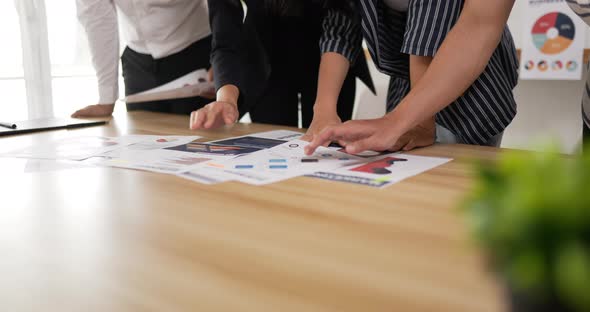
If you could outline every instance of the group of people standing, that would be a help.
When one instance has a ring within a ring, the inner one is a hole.
[[[193,98],[127,105],[128,110],[138,109],[190,115],[190,129],[209,129],[236,122],[244,113],[249,113],[253,122],[297,126],[301,115],[302,126],[308,129],[304,139],[311,141],[306,152],[311,153],[319,146],[336,141],[352,153],[368,150],[409,150],[438,142],[499,146],[505,129],[516,115],[516,103],[512,91],[518,81],[518,61],[512,37],[506,25],[515,0],[478,1],[474,0],[144,0],[77,0],[78,16],[87,32],[99,84],[100,103],[76,111],[76,117],[111,115],[118,94],[117,85],[119,57],[119,27],[126,38],[126,47],[121,59],[126,95],[132,94],[156,87],[197,69],[208,68],[216,87],[215,99]],[[362,44],[363,39],[378,70],[390,77],[385,116],[370,120],[351,120],[358,77],[369,89],[374,90]],[[566,0],[582,16],[590,15],[590,7],[581,0]],[[585,92],[583,112],[590,112],[590,94]],[[590,118],[584,113],[585,137],[589,135]]]

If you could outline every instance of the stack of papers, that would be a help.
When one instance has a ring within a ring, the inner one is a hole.
[[[157,136],[133,135],[114,138],[108,137],[81,137],[52,142],[1,155],[7,157],[77,161],[86,165],[134,169],[174,175],[200,183],[213,184],[229,181],[237,181],[254,185],[265,185],[300,176],[312,177],[331,181],[351,183],[373,187],[382,188],[449,162],[452,159],[415,156],[396,153],[384,153],[368,152],[357,155],[346,154],[341,148],[321,147],[311,156],[304,155],[304,148],[308,143],[299,139],[302,134],[298,132],[279,130],[208,142],[197,136]]]

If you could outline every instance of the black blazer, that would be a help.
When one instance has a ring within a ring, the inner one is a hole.
[[[247,13],[244,20],[244,11],[239,0],[208,0],[213,41],[212,46],[211,63],[214,69],[216,88],[229,84],[237,85],[249,106],[261,95],[272,70],[286,69],[293,73],[293,79],[306,79],[305,71],[317,74],[317,69],[321,55],[319,44],[322,28],[322,21],[325,11],[321,5],[312,0],[304,0],[302,17],[274,17],[267,9],[263,0],[244,0],[247,7]],[[364,53],[361,53],[349,72],[359,78],[375,93],[375,90]],[[248,111],[248,107],[240,107],[244,109]]]

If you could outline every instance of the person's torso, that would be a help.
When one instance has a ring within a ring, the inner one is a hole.
[[[264,0],[250,0],[245,2],[248,8],[247,12],[246,23],[253,27],[266,54],[273,71],[282,71],[303,72],[310,67],[318,67],[320,56],[319,42],[322,31],[322,8],[312,0],[305,0],[301,2],[300,12],[286,16],[282,16],[275,13],[266,5]]]
[[[388,109],[393,109],[405,96],[410,89],[409,74],[409,55],[431,56],[436,57],[437,52],[448,34],[458,21],[463,9],[464,0],[436,0],[410,1],[407,12],[396,11],[385,4],[385,0],[359,0],[363,26],[363,31],[367,44],[377,68],[394,79],[394,90],[390,87]],[[518,81],[518,62],[514,45],[510,32],[506,26],[499,43],[482,74],[464,94],[437,115],[437,121],[463,138],[466,142],[483,144],[491,137],[501,132],[510,122],[516,113],[516,104],[512,91]]]
[[[406,12],[408,9],[409,1],[411,0],[383,0],[386,6],[387,6],[392,9],[402,12]]]
[[[180,51],[197,41],[211,35],[209,23],[207,0],[114,0],[118,13],[123,35],[128,46],[137,52],[151,55],[156,59],[165,57]]]
[[[410,45],[432,46],[435,51],[458,19],[465,0],[437,0],[424,1],[428,5],[417,2],[413,2],[414,7],[407,8],[406,12],[392,9],[387,2],[409,3],[409,0],[360,0],[363,27],[365,38],[369,37],[371,43],[370,50],[377,67],[381,71],[389,75],[399,75],[403,72],[403,78],[409,78],[409,59],[401,52],[403,45],[409,43],[404,41],[408,31],[408,23],[413,25],[409,27],[418,27],[424,26],[422,31],[411,28],[410,32],[419,33],[418,38],[412,41]],[[511,62],[505,63],[504,61],[511,58],[507,54],[515,54],[514,43],[510,32],[506,29],[492,59],[503,64],[512,76],[517,76],[518,65]],[[441,20],[441,14],[447,11],[454,11],[458,13],[446,15],[447,25],[428,25],[434,21]],[[419,19],[419,21],[407,21],[409,15],[414,19]],[[513,84],[517,83],[516,79],[511,79]],[[415,10],[413,15],[407,10]],[[434,38],[438,43],[430,43],[432,42]],[[370,1],[371,5],[367,5]]]

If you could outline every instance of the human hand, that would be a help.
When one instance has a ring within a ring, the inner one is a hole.
[[[98,104],[94,105],[89,105],[82,109],[78,110],[71,115],[72,118],[96,117],[104,117],[111,116],[113,112],[114,108],[114,104]]]
[[[231,124],[236,122],[239,116],[237,105],[229,102],[217,101],[211,103],[200,109],[191,113],[189,127],[191,130],[202,129],[209,129],[221,127],[221,126]]]
[[[338,115],[334,112],[332,113],[315,113],[311,124],[306,133],[301,139],[307,141],[313,141],[314,137],[318,135],[326,128],[330,126],[334,126],[342,124],[342,122]],[[329,142],[324,144],[325,145],[329,144]]]
[[[402,136],[390,150],[395,151],[401,150],[405,151],[409,151],[416,148],[429,146],[435,144],[436,133],[436,129],[435,118],[433,117],[415,127]]]
[[[367,150],[382,151],[389,150],[393,148],[400,137],[386,116],[378,119],[348,121],[339,125],[326,127],[320,134],[316,135],[312,141],[305,149],[306,155],[311,155],[318,147],[331,142],[336,141],[345,147],[346,152],[352,154],[357,154]]]

